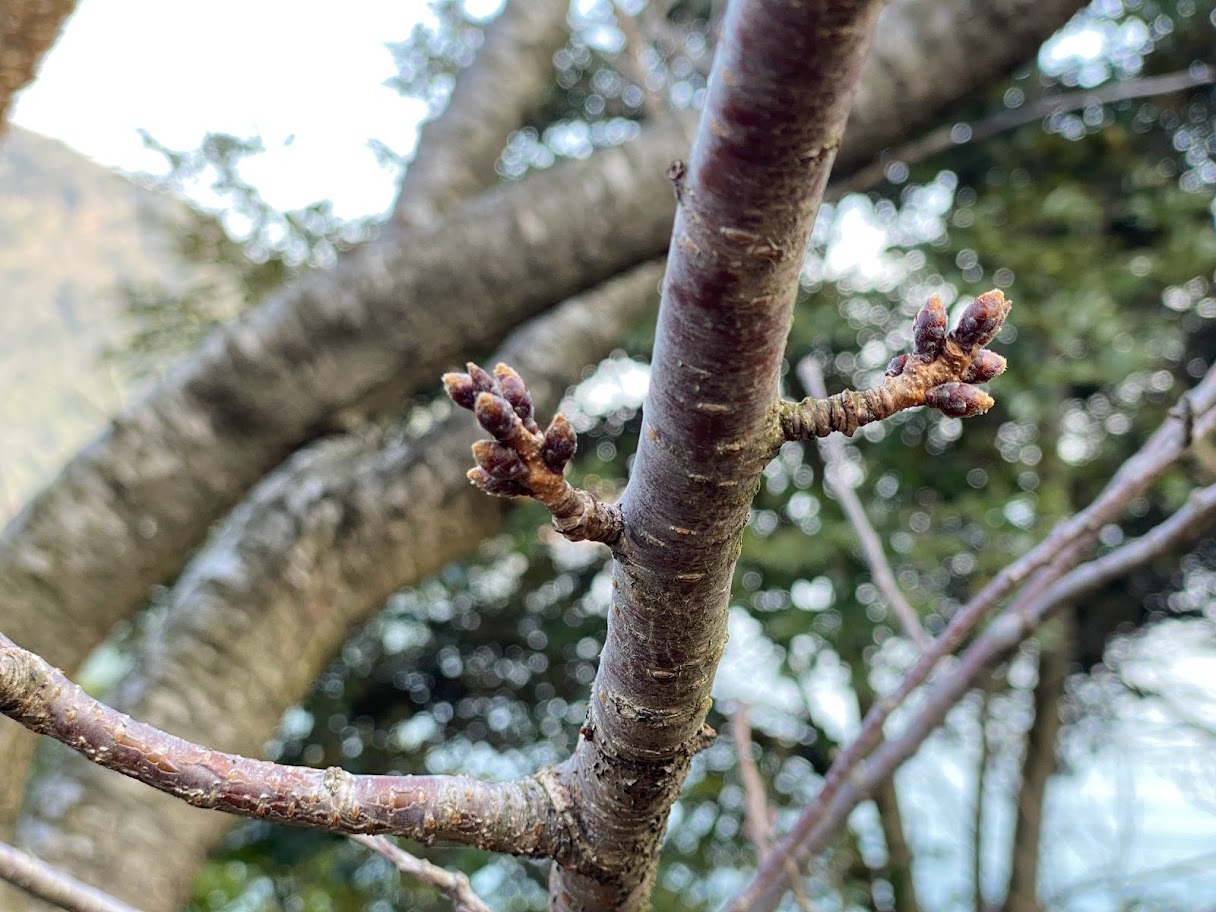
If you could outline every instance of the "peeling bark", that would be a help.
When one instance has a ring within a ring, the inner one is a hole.
[[[736,0],[727,11],[707,102],[682,191],[659,318],[644,426],[632,475],[621,502],[626,529],[616,551],[613,602],[583,738],[562,771],[577,836],[571,864],[554,866],[549,899],[554,910],[633,910],[647,907],[654,878],[658,844],[690,761],[714,736],[704,723],[714,673],[724,646],[730,580],[760,473],[781,438],[775,418],[780,367],[805,245],[840,138],[880,4],[867,2],[782,4]]]

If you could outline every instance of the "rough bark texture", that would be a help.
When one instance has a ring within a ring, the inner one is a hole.
[[[509,133],[518,128],[543,97],[553,75],[552,58],[567,39],[566,16],[569,0],[513,0],[485,30],[484,43],[473,66],[459,76],[444,114],[423,127],[416,154],[403,177],[393,217],[402,223],[415,226],[429,225],[453,205],[491,185],[495,178],[494,166]]]
[[[14,94],[32,80],[40,60],[56,39],[65,20],[75,7],[75,0],[6,0],[0,7],[0,136],[6,130],[8,113]]]
[[[183,574],[165,621],[141,648],[141,660],[106,698],[111,705],[157,727],[225,751],[255,755],[272,734],[284,710],[299,701],[356,624],[378,609],[390,593],[435,571],[476,545],[496,529],[506,502],[480,494],[465,478],[470,446],[480,434],[465,414],[457,413],[414,443],[375,443],[350,436],[317,442],[274,472],[257,487]],[[149,912],[177,909],[206,854],[235,822],[230,816],[206,814],[71,756],[58,773],[41,782],[20,832],[30,850],[113,894],[132,900]],[[515,332],[497,356],[527,369],[538,408],[550,412],[584,366],[602,357],[653,302],[663,267],[653,262],[566,303]]]
[[[562,910],[645,909],[653,882],[658,844],[690,760],[713,736],[704,726],[713,676],[725,642],[727,605],[731,576],[759,475],[779,441],[776,413],[779,371],[806,241],[840,139],[880,5],[876,3],[783,3],[736,0],[729,8],[673,234],[641,439],[633,473],[621,502],[627,529],[617,548],[613,603],[583,739],[563,771],[577,837],[572,866],[554,866],[550,908]]]
[[[1027,735],[1017,798],[1017,813],[1011,856],[1011,871],[1005,906],[1006,912],[1042,912],[1038,897],[1038,874],[1043,816],[1047,785],[1056,767],[1056,744],[1061,725],[1059,709],[1071,663],[1074,624],[1070,612],[1066,611],[1057,622],[1048,626],[1041,638],[1038,679],[1034,691],[1034,718]]]

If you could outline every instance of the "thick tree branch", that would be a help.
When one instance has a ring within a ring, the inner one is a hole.
[[[448,841],[509,854],[548,857],[559,853],[562,841],[545,781],[549,773],[507,783],[486,783],[458,776],[356,776],[335,768],[321,770],[280,765],[208,749],[136,721],[94,699],[39,656],[18,647],[0,633],[0,712],[35,732],[60,740],[93,762],[204,809],[212,809],[263,820],[342,833],[400,835],[425,844]]]
[[[863,721],[860,733],[835,760],[819,793],[745,890],[726,907],[727,912],[771,912],[785,890],[784,856],[801,861],[820,849],[837,833],[849,811],[880,782],[908,757],[977,676],[1001,658],[993,644],[1015,645],[1035,628],[1022,626],[1026,596],[1019,598],[966,652],[958,667],[934,690],[928,701],[917,720],[936,719],[922,732],[913,733],[911,725],[898,740],[880,746],[886,720],[929,675],[943,657],[952,653],[989,610],[1023,583],[1028,597],[1041,607],[1046,598],[1072,598],[1072,593],[1061,589],[1063,578],[1077,580],[1099,571],[1074,568],[1095,541],[1101,528],[1119,517],[1126,505],[1180,458],[1194,438],[1206,436],[1216,428],[1216,371],[1211,371],[1183,400],[1134,457],[1128,459],[1089,507],[1058,525],[1039,545],[1004,569],[958,612],[904,678],[894,692],[879,700]],[[1216,491],[1207,489],[1146,537],[1117,550],[1122,560],[1143,562],[1193,533],[1216,507],[1207,500],[1216,497]],[[1109,573],[1110,554],[1086,567],[1098,566]],[[991,644],[979,653],[972,652],[985,640]],[[971,654],[968,672],[960,670]]]
[[[21,888],[32,895],[70,912],[140,912],[135,908],[75,879],[35,857],[6,844],[0,843],[0,879]]]
[[[57,37],[64,22],[76,5],[75,0],[7,0],[0,8],[0,136],[7,127],[7,119],[13,96],[33,79],[38,65]]]
[[[825,464],[825,483],[841,505],[842,510],[854,530],[875,584],[883,595],[905,634],[923,650],[928,648],[931,639],[921,625],[917,614],[910,604],[896,580],[881,541],[856,493],[844,480],[840,474],[848,460],[845,443],[841,438],[831,435],[819,439],[819,449]],[[822,371],[815,356],[806,356],[797,365],[797,374],[805,390],[817,399],[824,400],[828,396]]]
[[[370,617],[393,591],[416,582],[469,551],[499,527],[506,503],[480,494],[465,477],[469,448],[478,436],[467,415],[458,412],[408,444],[351,435],[319,441],[267,476],[191,562],[174,588],[166,616],[140,647],[140,660],[106,696],[114,707],[174,734],[227,751],[253,755],[271,737],[285,709],[299,702],[356,625]],[[149,912],[177,909],[206,854],[234,822],[230,817],[204,814],[84,762],[73,762],[38,784],[37,795],[75,794],[74,802],[31,800],[21,832],[31,850],[120,896],[134,884]],[[516,330],[496,355],[526,369],[538,407],[550,411],[584,367],[608,354],[627,330],[652,306],[663,265],[654,261],[567,302]]]
[[[713,735],[704,726],[713,674],[724,645],[730,579],[757,479],[777,441],[773,423],[782,353],[807,238],[840,137],[880,5],[866,2],[782,4],[757,0],[740,0],[730,4],[674,231],[644,413],[645,423],[633,471],[620,505],[626,522],[615,565],[613,606],[582,740],[563,771],[578,835],[573,866],[556,866],[550,884],[552,909],[632,910],[646,905],[653,881],[659,837],[692,757]]]
[[[472,65],[458,74],[447,108],[422,128],[416,153],[404,175],[394,209],[394,220],[417,228],[430,225],[454,205],[493,184],[495,177],[494,165],[510,132],[518,128],[541,100],[553,76],[552,58],[567,39],[566,15],[569,0],[512,0],[498,17],[485,28],[484,43]]]
[[[405,852],[386,837],[357,835],[351,839],[390,861],[399,872],[416,878],[439,889],[452,902],[454,912],[491,912],[490,908],[473,891],[467,875],[452,872]]]

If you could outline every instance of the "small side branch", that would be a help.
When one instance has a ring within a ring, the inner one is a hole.
[[[951,417],[963,418],[984,414],[995,401],[972,384],[989,381],[1005,371],[1006,359],[985,348],[1002,326],[1012,305],[999,290],[992,290],[972,300],[955,329],[947,335],[945,309],[936,294],[915,317],[913,351],[893,358],[880,387],[860,392],[848,390],[825,399],[810,397],[798,403],[782,402],[780,414],[781,431],[785,440],[825,437],[836,430],[851,437],[861,426],[887,418],[909,407],[930,406]]]
[[[435,887],[452,902],[454,912],[492,912],[489,906],[480,899],[473,891],[468,877],[462,873],[452,872],[406,852],[384,836],[355,835],[351,839],[389,860],[400,873],[413,877]]]
[[[32,895],[70,912],[138,912],[140,911],[44,862],[7,844],[0,843],[0,878],[25,890]]]
[[[554,858],[562,842],[553,803],[539,775],[506,783],[488,783],[461,776],[385,776],[353,775],[335,767],[323,770],[281,765],[208,749],[136,721],[94,699],[40,657],[17,646],[0,633],[0,712],[35,732],[55,738],[94,762],[200,807],[285,824],[351,834],[389,833],[427,844],[447,841],[507,854]]]
[[[825,480],[854,530],[875,584],[883,595],[906,635],[924,651],[930,646],[931,639],[922,626],[915,611],[899,587],[878,535],[856,493],[839,478],[839,470],[847,460],[846,445],[840,438],[828,436],[819,440],[819,449],[828,471]],[[803,386],[812,396],[822,400],[827,396],[822,370],[813,355],[800,360],[796,371]]]
[[[577,448],[576,433],[566,418],[558,413],[543,434],[535,422],[532,397],[520,375],[504,363],[497,364],[493,375],[470,362],[467,373],[449,373],[442,376],[446,391],[455,403],[474,412],[481,426],[496,439],[479,441],[472,447],[478,466],[468,472],[469,479],[489,495],[533,497],[551,512],[555,529],[572,541],[595,541],[614,546],[625,527],[619,507],[602,503],[589,492],[572,487],[564,478],[564,470]]]

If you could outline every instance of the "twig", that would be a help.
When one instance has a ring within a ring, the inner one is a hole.
[[[406,836],[426,844],[444,840],[509,854],[554,858],[561,842],[558,821],[549,786],[551,770],[511,782],[489,783],[462,776],[387,776],[353,775],[335,767],[323,770],[277,764],[211,750],[136,721],[94,699],[39,656],[24,650],[0,633],[0,712],[35,732],[55,738],[93,762],[200,807],[281,823],[350,834],[387,833]]]
[[[857,495],[841,476],[841,471],[847,461],[847,444],[840,437],[834,435],[818,439],[818,445],[826,466],[825,481],[835,496],[856,534],[873,579],[905,633],[924,651],[930,646],[931,639],[921,625],[915,611],[906,599],[895,578],[879,537]],[[826,399],[827,391],[821,367],[815,356],[806,356],[797,365],[797,375],[807,392],[819,399]]]
[[[1060,524],[1035,548],[1000,571],[967,605],[960,609],[907,674],[893,693],[878,701],[867,715],[857,736],[839,755],[826,776],[823,787],[748,886],[725,908],[731,912],[773,909],[785,887],[784,866],[776,856],[784,854],[801,857],[839,823],[832,809],[840,805],[836,794],[842,790],[854,795],[859,766],[881,741],[883,726],[894,710],[925,681],[943,657],[954,652],[983,616],[1017,587],[1029,579],[1037,591],[1063,576],[1093,543],[1102,527],[1116,519],[1128,503],[1185,453],[1193,438],[1206,437],[1216,425],[1216,370],[1211,370],[1194,389],[1183,397],[1188,404],[1184,410],[1173,410],[1135,456],[1127,460],[1089,507]]]
[[[947,125],[890,151],[880,160],[858,170],[845,179],[828,187],[827,198],[835,200],[851,193],[864,191],[879,184],[884,179],[890,162],[917,163],[964,143],[981,141],[1008,130],[1051,116],[1092,106],[1109,104],[1124,100],[1170,94],[1216,82],[1216,68],[1200,65],[1187,70],[1153,77],[1114,82],[1096,89],[1042,98],[1018,108],[1002,112],[973,124],[957,123]]]
[[[70,912],[139,912],[136,908],[76,879],[30,854],[0,842],[0,879],[16,885],[33,895]]]
[[[351,839],[386,858],[403,874],[414,877],[438,889],[452,902],[454,912],[492,912],[491,908],[474,893],[468,877],[462,873],[452,872],[423,859],[417,858],[399,847],[385,836],[355,835]]]

